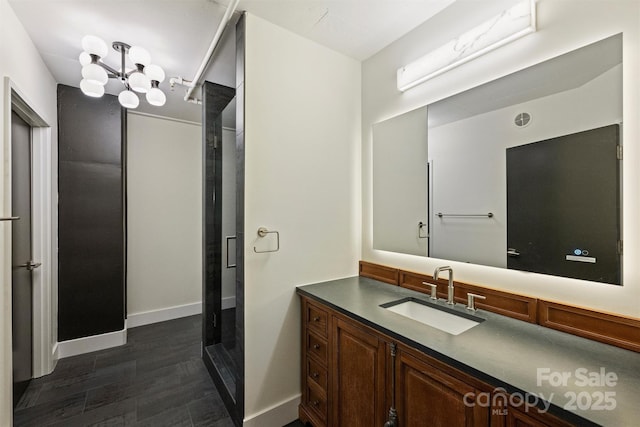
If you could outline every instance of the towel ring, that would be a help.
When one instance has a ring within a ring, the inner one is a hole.
[[[257,235],[262,238],[269,234],[275,234],[276,236],[276,249],[271,250],[259,251],[254,245],[253,249],[255,253],[263,253],[276,252],[280,250],[279,232],[274,230],[275,231],[270,231],[266,228],[264,227],[260,227],[257,231]]]

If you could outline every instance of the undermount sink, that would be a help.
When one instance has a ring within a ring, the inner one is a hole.
[[[442,307],[425,301],[410,297],[380,305],[379,306],[390,311],[408,318],[438,329],[453,335],[458,335],[480,324],[484,319],[465,313],[461,313],[447,307]]]

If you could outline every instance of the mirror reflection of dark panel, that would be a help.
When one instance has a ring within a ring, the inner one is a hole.
[[[620,161],[618,157],[619,135],[619,124],[594,129],[506,149],[507,170],[507,268],[621,285],[620,227]]]

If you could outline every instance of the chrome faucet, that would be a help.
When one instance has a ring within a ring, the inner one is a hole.
[[[433,280],[438,280],[439,273],[443,271],[449,271],[448,278],[448,285],[447,300],[447,304],[451,304],[451,305],[455,304],[454,299],[453,271],[452,267],[448,266],[442,266],[444,267],[439,267],[435,269],[433,276]]]

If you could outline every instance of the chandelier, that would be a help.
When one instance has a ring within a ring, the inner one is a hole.
[[[108,46],[103,40],[95,36],[89,35],[82,38],[82,46],[84,50],[79,56],[79,60],[82,67],[82,79],[80,83],[80,88],[84,94],[93,97],[102,97],[105,92],[104,87],[110,78],[120,79],[124,86],[124,90],[119,94],[118,99],[121,105],[126,108],[133,109],[138,107],[139,103],[137,92],[145,95],[148,103],[155,106],[163,106],[166,101],[166,96],[158,86],[165,78],[165,74],[161,67],[151,63],[151,58],[149,52],[140,46],[131,46],[122,42],[112,42],[112,48],[120,54],[120,68],[118,71],[101,61],[108,55]],[[134,67],[127,68],[127,57]]]

